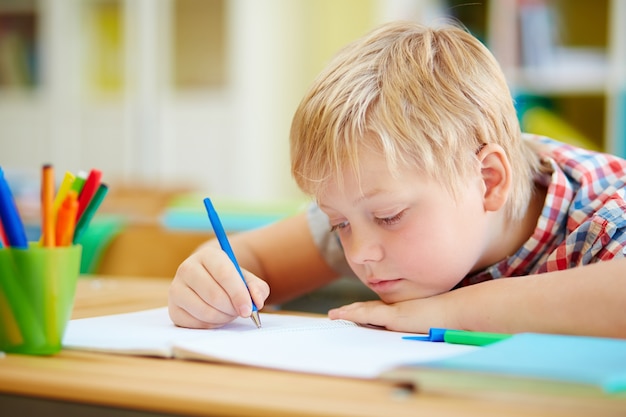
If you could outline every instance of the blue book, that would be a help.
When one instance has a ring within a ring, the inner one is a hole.
[[[626,393],[626,339],[620,339],[548,334],[522,333],[464,354],[418,365],[422,367],[460,371],[465,371],[502,376],[530,378],[544,380],[589,385],[598,387],[607,394]]]

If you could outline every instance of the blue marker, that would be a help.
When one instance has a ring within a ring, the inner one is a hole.
[[[235,266],[245,285],[246,282],[239,265],[236,259],[217,213],[209,198],[205,198],[204,203],[215,234],[222,249],[228,256]],[[258,329],[261,328],[261,324],[258,312],[258,309],[252,300],[252,312],[251,317]]]
[[[24,249],[28,248],[28,242],[23,224],[18,212],[14,199],[1,167],[0,168],[0,220],[2,223],[7,240],[8,246]]]

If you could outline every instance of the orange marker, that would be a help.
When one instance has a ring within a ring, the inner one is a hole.
[[[42,243],[44,247],[55,247],[55,229],[54,202],[55,186],[54,171],[51,164],[45,164],[42,169],[41,200],[42,224]]]
[[[68,191],[66,196],[58,210],[56,222],[56,241],[58,246],[68,246],[72,244],[75,227],[78,208],[78,198],[75,190]]]

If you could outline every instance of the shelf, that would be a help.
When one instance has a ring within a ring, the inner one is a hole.
[[[21,4],[10,1],[0,5],[0,87],[1,91],[12,90],[27,90],[35,88],[39,83],[39,52],[37,46],[39,19],[38,14],[29,1]]]
[[[549,64],[538,66],[526,66],[510,69],[508,74],[510,83],[515,86],[540,94],[557,95],[604,94],[607,88],[610,71],[605,50],[600,48],[558,48],[553,51],[553,58]]]
[[[576,130],[583,131],[590,141],[598,145],[600,149],[620,155],[626,141],[616,107],[615,95],[626,91],[622,73],[626,67],[626,46],[624,36],[618,36],[626,19],[626,8],[621,0],[603,0],[595,2],[580,0],[490,0],[488,4],[488,36],[487,43],[505,72],[510,88],[514,94],[528,94],[545,97],[545,101],[555,104],[550,108],[556,116]],[[567,138],[556,137],[566,142]]]

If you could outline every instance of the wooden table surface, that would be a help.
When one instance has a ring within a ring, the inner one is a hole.
[[[518,395],[504,392],[449,390],[439,388],[417,387],[386,380],[363,380],[303,374],[230,365],[169,359],[138,357],[64,350],[58,354],[47,357],[7,354],[0,361],[0,403],[14,396],[104,407],[113,415],[120,409],[157,414],[235,416],[411,416],[419,415],[438,416],[613,416],[626,415],[626,398],[607,398],[600,396],[579,396],[575,391],[557,395]],[[77,318],[147,309],[166,305],[169,280],[161,279],[112,277],[85,277],[79,282],[73,317]]]

